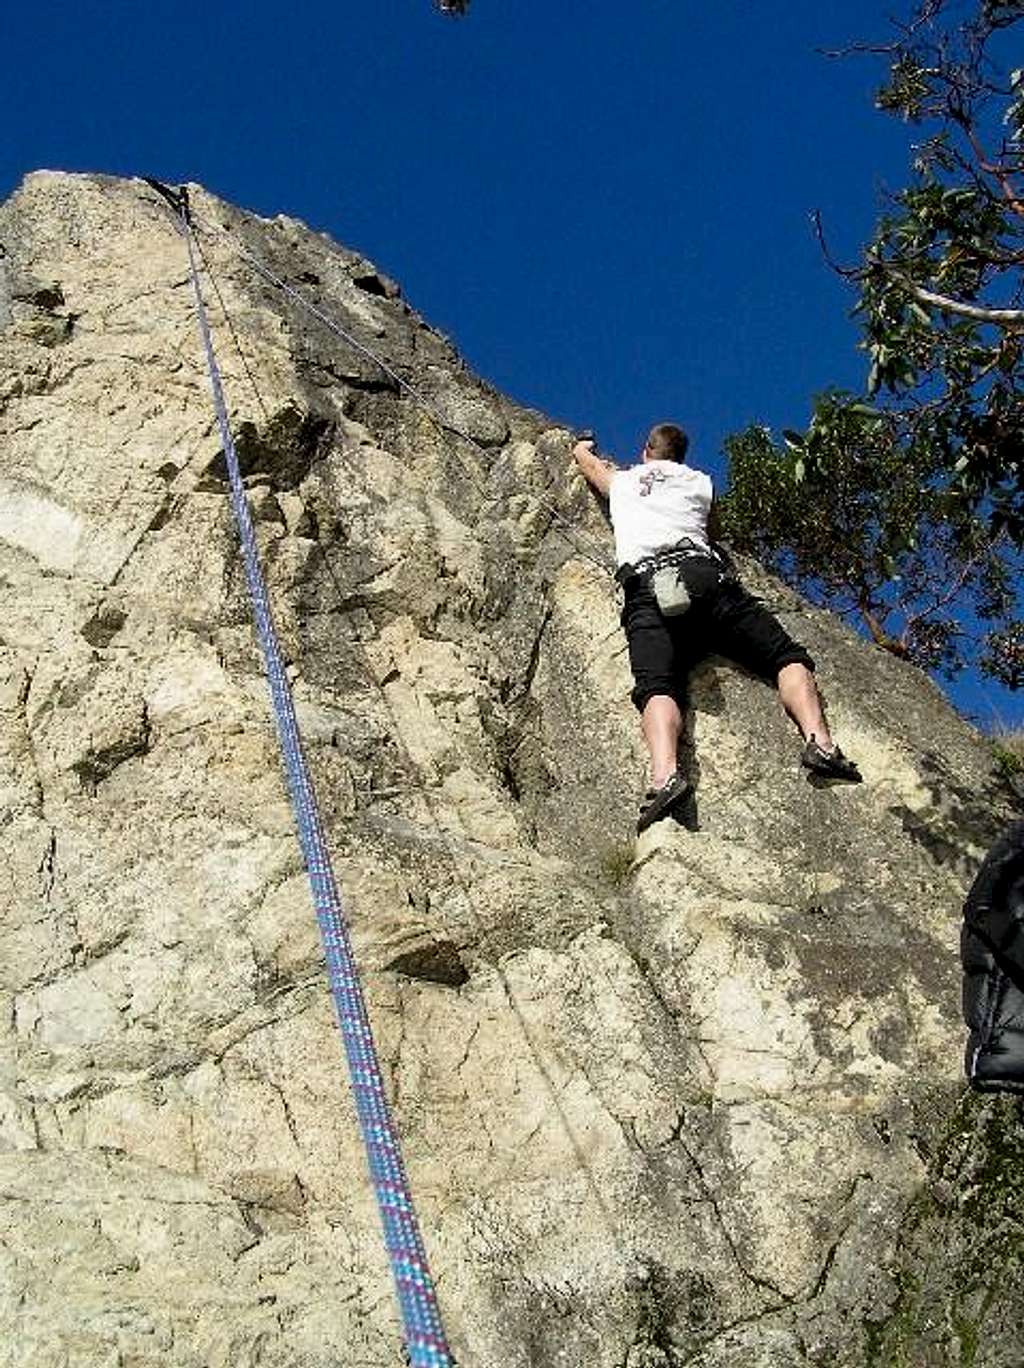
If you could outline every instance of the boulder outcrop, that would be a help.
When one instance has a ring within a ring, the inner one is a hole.
[[[1018,1368],[1023,1314],[1024,1143],[1012,1102],[964,1093],[957,943],[964,890],[1014,807],[986,745],[919,672],[887,656],[750,564],[744,577],[814,653],[835,733],[866,775],[860,788],[814,785],[797,768],[798,739],[769,689],[712,659],[693,678],[686,752],[697,790],[684,818],[631,837],[643,762],[601,513],[570,466],[568,432],[484,385],[371,263],[291,219],[247,215],[192,186],[219,353],[273,601],[448,1331],[461,1368],[775,1368],[909,1364]],[[179,232],[144,182],[38,172],[0,210],[0,1046],[0,1364],[5,1368],[388,1368],[402,1362],[396,1316],[252,631]],[[254,270],[241,246],[388,364],[350,347]]]

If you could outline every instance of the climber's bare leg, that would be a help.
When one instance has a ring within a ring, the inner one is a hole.
[[[805,739],[809,739],[813,736],[823,751],[830,751],[834,744],[825,719],[822,704],[813,674],[803,663],[795,662],[785,666],[778,672],[777,683],[780,698],[788,714],[794,719]]]
[[[675,699],[666,694],[657,694],[650,697],[644,707],[641,716],[641,728],[650,755],[651,787],[661,788],[677,768],[679,743],[682,727],[682,713]]]

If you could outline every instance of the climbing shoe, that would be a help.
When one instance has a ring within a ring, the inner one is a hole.
[[[665,816],[685,795],[689,788],[688,780],[677,770],[666,781],[661,787],[648,789],[641,804],[637,825],[638,836],[651,825]]]
[[[810,771],[823,777],[857,783],[862,782],[862,777],[856,764],[845,756],[837,745],[830,751],[824,750],[812,735],[808,740],[801,755],[801,764]]]

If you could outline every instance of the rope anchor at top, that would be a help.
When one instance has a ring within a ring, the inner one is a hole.
[[[191,227],[191,213],[187,185],[182,185],[176,190],[154,178],[148,177],[141,178],[166,200],[177,216],[181,218],[185,224]]]
[[[486,458],[487,453],[479,441],[452,422],[435,401],[415,386],[392,365],[274,271],[224,227],[207,221],[189,206],[186,187],[175,190],[152,178],[143,178],[191,228],[226,239],[231,249],[264,280],[309,314],[348,347],[372,362],[444,432],[449,433]],[[600,548],[588,537],[589,547],[583,543],[579,530],[553,499],[538,494],[535,501],[550,514],[556,526],[554,530],[576,553],[603,573],[614,577],[615,568],[604,549]],[[454,446],[452,450],[470,481],[481,494],[485,492],[472,467]]]

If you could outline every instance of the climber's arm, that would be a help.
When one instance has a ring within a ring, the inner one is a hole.
[[[612,478],[616,471],[616,466],[597,457],[592,440],[578,441],[573,448],[573,457],[587,481],[604,497],[608,497]]]
[[[720,541],[722,532],[720,515],[717,498],[713,496],[709,511],[707,522],[707,536],[712,543]]]

